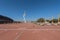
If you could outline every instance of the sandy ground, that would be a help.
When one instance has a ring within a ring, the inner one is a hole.
[[[16,24],[0,24],[0,40],[60,40],[60,25],[55,26],[57,25],[49,25],[51,26],[46,25],[42,26],[31,23],[18,23]]]

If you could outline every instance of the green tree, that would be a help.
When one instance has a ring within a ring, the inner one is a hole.
[[[52,19],[51,22],[56,23],[58,23],[58,19]]]
[[[60,21],[60,16],[58,19],[59,23]]]
[[[38,22],[42,22],[41,23],[45,22],[45,19],[44,18],[40,18],[36,21]]]

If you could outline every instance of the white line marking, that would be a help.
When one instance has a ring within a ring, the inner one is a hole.
[[[60,30],[60,29],[0,29],[1,30]]]
[[[15,40],[16,40],[21,36],[23,32],[19,32],[16,37]]]

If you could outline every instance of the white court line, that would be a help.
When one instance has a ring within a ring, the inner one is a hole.
[[[60,29],[0,29],[1,30],[60,30]]]
[[[1,34],[8,32],[8,30],[6,31],[5,29],[4,31],[0,33]],[[1,31],[2,31],[2,30],[1,29]]]
[[[16,40],[21,36],[23,32],[19,32],[15,39]]]

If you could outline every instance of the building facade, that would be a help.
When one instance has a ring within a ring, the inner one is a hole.
[[[3,23],[13,23],[13,19],[10,18],[5,16],[0,15],[0,24]]]

